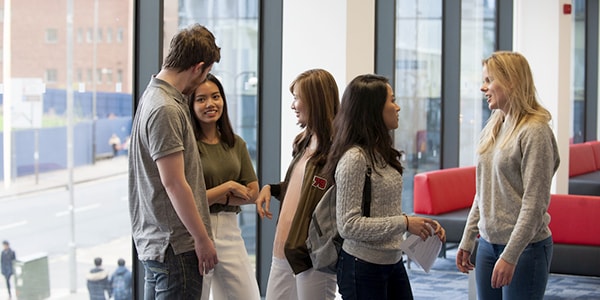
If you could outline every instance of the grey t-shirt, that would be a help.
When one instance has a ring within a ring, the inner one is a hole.
[[[129,158],[129,205],[133,238],[140,260],[156,260],[162,262],[169,243],[176,254],[194,250],[194,240],[179,218],[161,181],[156,163],[157,159],[179,151],[183,151],[185,170],[185,177],[193,192],[196,204],[207,230],[210,236],[211,231],[206,192],[201,164],[185,98],[179,91],[166,82],[153,77],[141,98],[132,125]]]

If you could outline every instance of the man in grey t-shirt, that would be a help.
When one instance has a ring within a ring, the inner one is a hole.
[[[213,269],[218,260],[210,234],[210,220],[202,169],[185,96],[205,80],[214,63],[220,61],[220,48],[216,45],[214,35],[201,25],[195,24],[178,32],[171,41],[169,52],[159,73],[152,77],[139,102],[133,122],[130,142],[129,175],[129,205],[133,237],[139,259],[145,265],[145,299],[200,299],[203,275]]]

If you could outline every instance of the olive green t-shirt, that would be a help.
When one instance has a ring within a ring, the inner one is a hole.
[[[198,148],[200,153],[206,187],[209,189],[231,180],[235,181],[245,186],[251,182],[258,180],[245,142],[242,138],[236,135],[234,147],[230,147],[222,142],[215,144],[207,144],[198,140]],[[223,211],[240,212],[241,210],[239,206],[226,205],[218,203],[210,206],[210,212],[215,213]]]

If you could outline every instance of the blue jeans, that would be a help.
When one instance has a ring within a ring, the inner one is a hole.
[[[337,280],[339,291],[344,300],[356,300],[371,299],[375,300],[398,299],[413,299],[412,291],[407,273],[402,260],[397,263],[389,265],[382,265],[370,263],[357,258],[341,250],[337,266]]]
[[[144,300],[198,299],[201,299],[202,287],[202,276],[199,271],[198,260],[195,251],[186,252],[178,255],[175,255],[171,246],[169,246],[166,251],[164,263],[156,261],[143,261],[145,272]]]
[[[496,262],[504,250],[505,245],[490,244],[487,240],[480,238],[476,256],[476,281],[478,298],[481,299],[543,299],[549,274],[550,264],[552,259],[553,247],[552,236],[541,241],[530,244],[525,248],[518,261],[515,270],[511,283],[507,286],[495,289],[491,287],[491,279],[493,270]]]

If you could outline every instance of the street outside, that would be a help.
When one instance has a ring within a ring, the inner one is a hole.
[[[8,240],[17,257],[18,265],[24,266],[48,262],[48,276],[41,272],[34,274],[23,274],[28,269],[23,266],[21,275],[17,267],[12,278],[13,299],[23,299],[26,297],[15,297],[15,288],[23,294],[32,294],[30,289],[45,286],[37,282],[32,286],[31,277],[50,284],[50,299],[89,299],[86,284],[86,274],[93,266],[94,257],[102,257],[104,267],[110,274],[116,269],[118,258],[126,259],[126,266],[131,270],[131,243],[127,196],[127,156],[119,156],[114,158],[99,161],[92,165],[73,168],[72,172],[64,170],[38,174],[37,179],[35,175],[15,178],[8,187],[4,182],[0,187],[0,240]],[[72,277],[71,241],[74,234],[76,273]],[[0,299],[9,299],[6,286],[3,279],[0,288]],[[69,182],[73,183],[73,193],[68,192]],[[76,291],[72,292],[72,278],[76,283]],[[68,209],[73,202],[73,213]]]

